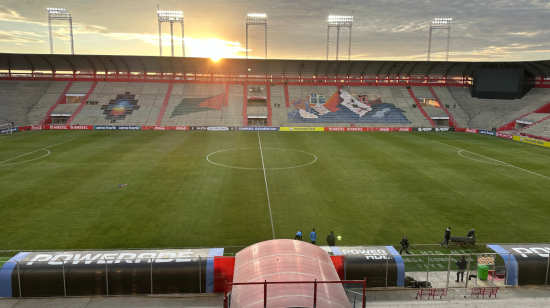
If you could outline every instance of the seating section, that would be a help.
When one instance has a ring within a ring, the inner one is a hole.
[[[515,132],[515,134],[530,136],[536,136],[546,138],[550,138],[550,114],[540,113],[541,114],[532,114],[528,116],[532,117],[535,115],[538,120],[531,125],[528,126]]]
[[[52,83],[51,81],[0,81],[0,124],[4,124],[9,122],[13,122],[19,126],[30,125],[27,119],[27,114],[37,103],[46,92]]]
[[[48,111],[57,101],[69,83],[66,81],[55,81],[50,83],[49,87],[47,89],[28,113],[27,116],[27,125],[38,125],[41,121],[46,115]]]
[[[531,89],[521,100],[508,100],[480,99],[471,97],[469,88],[457,87],[449,87],[448,89],[454,99],[469,116],[468,127],[490,130],[493,128],[497,128],[519,117],[532,111],[550,101],[550,89],[535,88]]]
[[[413,108],[414,101],[405,86],[370,86],[345,87],[309,85],[288,87],[289,108],[286,104],[284,85],[266,85],[254,86],[254,91],[250,92],[252,85],[232,84],[211,84],[175,83],[172,89],[159,125],[198,126],[242,126],[248,116],[267,116],[268,108],[257,101],[249,105],[243,110],[243,96],[267,97],[269,88],[272,126],[398,127],[402,126],[431,127],[430,123],[418,108]],[[444,105],[448,105],[447,109],[460,126],[488,130],[499,127],[524,115],[521,119],[535,124],[511,133],[549,137],[550,122],[547,118],[549,113],[530,113],[550,101],[550,89],[534,88],[519,100],[492,100],[472,98],[468,88],[458,87],[433,87],[433,92],[427,87],[410,87],[416,98],[434,99],[434,93]],[[98,82],[87,101],[97,101],[97,104],[84,104],[82,110],[73,118],[72,125],[155,125],[165,100],[169,85],[164,83],[114,82]],[[38,125],[58,100],[69,83],[65,81],[0,81],[0,123],[13,121],[18,125]],[[52,114],[74,114],[80,103],[67,104],[63,100],[52,110]],[[93,82],[73,82],[67,93],[87,95]],[[449,117],[444,109],[428,106],[423,108],[430,117]]]
[[[168,88],[168,83],[140,83],[118,82],[99,82],[93,92],[90,96],[88,100],[98,100],[98,105],[85,105],[71,123],[75,125],[107,125],[111,124],[124,125],[154,125],[164,101]],[[116,102],[118,111],[111,111],[108,106],[112,102]],[[125,117],[118,117],[114,118],[110,115],[117,113],[125,114]],[[137,100],[137,108],[128,103],[130,100]],[[111,112],[105,113],[106,109]]]
[[[337,127],[348,126],[382,126],[386,127],[397,126],[411,126],[411,122],[405,114],[403,109],[397,105],[389,87],[384,89],[376,87],[344,87],[340,90],[333,86],[289,86],[289,95],[290,105],[288,115],[290,125],[321,126],[333,126]],[[401,91],[396,96],[401,96],[400,100],[405,106],[406,100]]]
[[[172,126],[242,126],[243,120],[242,112],[243,104],[243,89],[242,85],[229,85],[229,93],[225,93],[226,86],[222,84],[174,84],[172,91],[161,125]]]

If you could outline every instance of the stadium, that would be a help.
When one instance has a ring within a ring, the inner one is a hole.
[[[165,307],[153,300],[164,297],[183,307],[366,307],[386,303],[409,306],[424,300],[440,299],[438,306],[454,307],[452,300],[461,299],[465,305],[544,305],[545,292],[532,297],[533,286],[547,291],[550,264],[548,188],[550,177],[550,61],[449,61],[450,18],[436,18],[430,25],[428,60],[350,60],[353,16],[329,16],[327,28],[349,29],[348,59],[338,59],[338,38],[335,59],[329,59],[329,34],[326,59],[268,59],[266,14],[247,14],[246,58],[216,58],[186,57],[182,38],[182,57],[175,57],[172,37],[172,56],[162,55],[161,23],[180,23],[183,37],[183,12],[158,10],[160,56],[54,53],[50,27],[50,54],[0,52],[0,208],[2,215],[0,250],[0,303],[80,307],[70,299],[115,300],[130,308],[141,300],[143,305]],[[248,27],[265,26],[265,57],[248,57]],[[448,30],[446,61],[430,61],[432,30]],[[48,8],[48,20],[70,21],[72,49],[72,19],[66,9]],[[53,302],[30,302],[39,298]]]

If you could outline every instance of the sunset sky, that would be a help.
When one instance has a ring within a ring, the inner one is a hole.
[[[69,0],[34,1],[30,0],[1,0],[0,5],[0,52],[13,53],[49,53],[49,45],[46,7],[65,7],[73,17],[75,54],[154,55],[159,55],[158,44],[157,3],[161,10],[180,10],[184,12],[186,57],[245,57],[245,21],[247,13],[266,13],[268,20],[268,57],[283,59],[324,59],[326,52],[327,17],[331,14],[354,14],[352,38],[352,59],[374,59],[426,60],[429,25],[435,17],[453,17],[450,60],[499,61],[550,59],[550,0],[377,0],[330,0],[281,0],[277,1],[211,0],[200,1],[144,0]],[[54,53],[70,53],[68,22],[54,21]],[[264,33],[262,27],[251,27],[249,36],[251,57],[264,57]],[[446,30],[434,31],[432,43],[432,60],[444,60],[446,41]],[[342,28],[340,35],[340,58],[347,58],[348,31]],[[163,55],[170,55],[168,24],[163,24]],[[180,26],[174,26],[176,56],[181,56]],[[331,58],[335,58],[336,29],[331,29]]]

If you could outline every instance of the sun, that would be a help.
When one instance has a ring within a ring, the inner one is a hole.
[[[196,57],[211,58],[213,62],[217,62],[223,58],[237,58],[242,57],[241,55],[245,50],[239,42],[235,42],[227,41],[215,38],[189,38],[185,37],[186,47],[186,51],[189,51],[189,56]]]
[[[211,60],[215,62],[217,62],[222,58],[218,56],[214,56],[210,58],[212,59]]]

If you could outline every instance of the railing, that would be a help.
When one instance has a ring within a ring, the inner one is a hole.
[[[352,280],[330,281],[319,281],[315,280],[313,281],[279,281],[269,282],[265,281],[261,282],[248,282],[234,283],[226,282],[225,286],[224,303],[224,308],[231,308],[231,302],[230,289],[234,286],[263,285],[263,307],[266,308],[269,306],[267,304],[269,299],[268,295],[268,285],[293,284],[313,284],[313,306],[311,307],[317,308],[317,284],[342,284],[346,283],[353,284],[363,284],[362,303],[362,308],[365,308],[366,300],[366,280]]]

